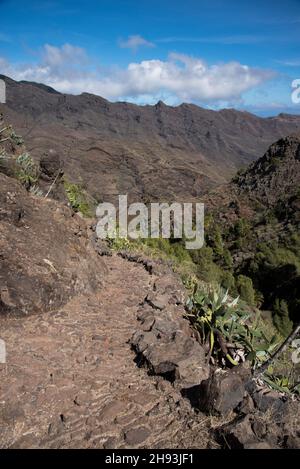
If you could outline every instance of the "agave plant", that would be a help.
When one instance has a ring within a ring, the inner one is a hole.
[[[269,372],[266,372],[262,378],[263,381],[270,387],[278,392],[290,394],[292,391],[297,392],[296,386],[294,387],[292,383],[288,377],[284,377],[270,376]]]
[[[40,197],[44,196],[42,191],[37,185],[34,185],[30,187],[29,192],[34,195]]]
[[[16,132],[12,131],[10,137],[13,142],[17,145],[22,145],[24,142],[23,138],[15,133]]]
[[[193,296],[188,299],[187,306],[187,315],[198,332],[203,345],[207,345],[208,357],[215,363],[215,359],[225,365],[227,360],[231,365],[235,365],[249,358],[255,366],[258,360],[263,360],[266,355],[271,352],[272,346],[259,327],[259,318],[258,316],[253,320],[250,313],[242,309],[239,304],[239,297],[231,299],[227,291],[220,289],[211,289],[207,292],[197,291]]]
[[[38,172],[37,167],[29,153],[24,153],[20,155],[19,155],[16,161],[18,169],[18,173],[17,174],[18,178],[21,182],[23,184],[28,187],[33,186],[31,185],[37,184],[36,183],[38,179]]]

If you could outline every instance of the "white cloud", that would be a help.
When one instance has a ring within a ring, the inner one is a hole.
[[[275,61],[281,65],[292,67],[299,67],[300,65],[300,59],[293,59],[289,60],[277,60]]]
[[[270,72],[262,70],[254,69],[236,62],[232,62],[210,66],[200,59],[181,54],[170,54],[168,61],[157,60],[143,61],[140,63],[133,63],[129,64],[127,71],[128,80],[127,84],[128,90],[132,95],[144,93],[156,93],[161,90],[177,96],[180,101],[201,101],[230,100],[239,100],[243,92],[259,84],[270,77]]]
[[[42,58],[44,64],[52,68],[57,68],[72,65],[79,65],[87,63],[88,59],[85,50],[82,48],[68,44],[65,44],[59,48],[48,44],[46,44],[43,49]]]
[[[42,51],[40,62],[35,64],[13,65],[0,58],[0,73],[6,74],[17,80],[26,80],[46,83],[61,92],[78,94],[82,92],[88,92],[97,94],[111,100],[128,100],[151,103],[155,100],[162,99],[174,105],[184,101],[207,104],[232,103],[241,101],[243,93],[254,88],[274,76],[274,72],[268,70],[251,67],[234,61],[209,65],[201,59],[181,54],[170,54],[166,61],[157,59],[129,63],[126,69],[116,68],[109,70],[87,67],[88,57],[84,50],[66,43],[61,48],[45,45]]]
[[[130,35],[127,40],[119,40],[119,46],[122,48],[128,48],[135,52],[136,52],[139,47],[155,47],[155,45],[151,42],[143,38],[142,36],[138,35]]]

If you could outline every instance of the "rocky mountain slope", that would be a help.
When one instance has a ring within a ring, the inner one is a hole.
[[[211,215],[213,221],[207,235],[211,247],[219,252],[215,257],[216,261],[231,273],[249,276],[249,291],[254,286],[256,293],[256,301],[277,315],[277,325],[284,335],[291,327],[290,318],[296,323],[299,319],[300,289],[300,240],[299,236],[300,222],[300,138],[298,134],[281,139],[273,144],[264,155],[245,170],[236,175],[231,182],[215,189],[204,197],[208,211]],[[225,267],[224,255],[225,251],[230,262]]]
[[[299,222],[299,201],[300,179],[300,134],[295,134],[278,140],[270,146],[264,155],[245,169],[238,172],[234,177],[230,183],[220,186],[214,190],[210,191],[204,198],[209,208],[213,210],[215,215],[222,218],[235,219],[242,217],[249,218],[254,215],[268,210],[273,210],[279,217],[284,218],[284,214],[290,213],[291,221]],[[280,208],[283,210],[280,215]]]
[[[26,190],[16,181],[0,173],[0,220],[1,224],[0,235],[0,250],[1,254],[0,273],[0,314],[24,316],[42,311],[46,312],[61,307],[74,296],[84,292],[88,293],[102,288],[101,279],[105,278],[105,268],[101,260],[97,258],[89,242],[86,223],[77,215],[72,213],[68,208],[49,199],[28,196]]]
[[[166,199],[189,200],[203,194],[211,187],[226,181],[240,168],[257,159],[276,140],[300,129],[300,116],[281,115],[273,118],[263,119],[249,113],[234,110],[210,111],[194,105],[184,104],[177,107],[170,107],[160,102],[153,106],[139,106],[127,103],[111,103],[100,97],[85,93],[78,96],[61,94],[46,86],[33,83],[17,82],[2,76],[7,85],[7,104],[0,107],[6,118],[24,138],[28,149],[37,161],[52,148],[60,156],[66,174],[72,182],[82,182],[97,200],[111,200],[118,194],[128,193],[133,200]]]

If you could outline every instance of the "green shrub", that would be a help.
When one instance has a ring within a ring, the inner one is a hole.
[[[67,180],[64,180],[64,186],[67,197],[70,204],[72,208],[75,212],[80,212],[83,216],[88,217],[93,217],[93,209],[92,205],[88,200],[88,196],[82,186],[78,184],[68,182]]]
[[[285,337],[289,335],[292,330],[293,326],[293,322],[289,319],[289,310],[287,302],[285,300],[281,300],[277,298],[274,303],[273,308],[274,316],[273,320],[275,326],[281,334]]]
[[[177,262],[191,262],[191,258],[189,250],[185,249],[184,240],[180,240],[161,238],[159,238],[151,238],[139,239],[140,243],[141,243],[157,252],[161,252],[165,256]]]
[[[221,276],[222,270],[214,261],[214,253],[212,248],[204,245],[201,249],[197,250],[192,250],[190,253],[191,258],[197,267],[197,274],[200,279],[209,283],[215,282],[220,283],[219,281]]]
[[[251,226],[250,225],[248,221],[243,218],[239,218],[235,224],[233,228],[233,232],[236,237],[238,238],[247,236],[249,234]]]
[[[266,211],[264,215],[264,223],[267,225],[273,225],[278,223],[278,217],[277,219],[278,214],[276,210],[275,209],[271,209],[267,211]]]
[[[275,242],[265,243],[258,246],[254,257],[244,269],[253,280],[256,290],[260,291],[264,298],[264,302],[263,307],[267,309],[273,308],[274,304],[274,296],[286,301],[291,319],[296,321],[299,316],[298,302],[300,302],[300,259],[299,240],[298,235],[293,235],[285,243],[280,245]],[[276,303],[277,311],[280,305]],[[281,323],[278,318],[277,324]]]
[[[226,269],[232,269],[233,265],[233,260],[230,252],[228,248],[227,250],[226,247],[223,251],[223,264]]]
[[[116,229],[114,234],[116,235],[113,237],[108,237],[107,241],[110,248],[116,251],[121,251],[130,250],[132,246],[131,242],[126,238],[120,237],[118,234],[118,229]]]
[[[248,277],[244,275],[239,275],[236,280],[236,287],[241,298],[250,305],[255,305],[255,292],[251,278]]]
[[[220,282],[221,286],[232,293],[236,291],[235,286],[235,279],[232,273],[227,271],[223,271],[220,278]]]
[[[212,241],[211,245],[215,254],[218,259],[218,257],[220,258],[223,256],[224,248],[221,230],[220,229],[218,226],[215,226],[213,235],[212,236]]]
[[[26,152],[17,157],[16,162],[16,176],[20,181],[24,185],[28,188],[36,184],[39,178],[39,172],[36,165],[33,160],[29,153]]]

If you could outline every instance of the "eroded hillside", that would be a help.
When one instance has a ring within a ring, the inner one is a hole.
[[[128,194],[132,200],[175,200],[184,201],[198,198],[210,188],[228,180],[241,167],[246,166],[263,154],[274,141],[300,129],[300,120],[298,116],[282,115],[272,118],[263,119],[249,113],[232,110],[213,111],[187,104],[176,107],[167,106],[161,102],[154,106],[139,106],[127,103],[111,103],[100,97],[85,93],[78,96],[61,94],[46,86],[33,83],[19,82],[3,77],[7,85],[7,104],[0,109],[24,138],[28,149],[37,161],[52,148],[61,157],[67,177],[73,182],[82,183],[96,200],[110,201],[119,194]]]

